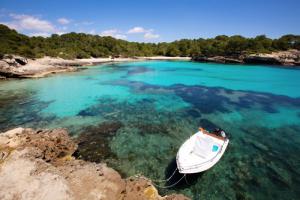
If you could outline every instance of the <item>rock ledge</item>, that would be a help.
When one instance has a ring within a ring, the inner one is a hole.
[[[293,66],[300,66],[300,51],[291,49],[292,50],[267,53],[244,55],[236,55],[235,57],[225,56],[216,56],[212,57],[198,56],[194,56],[192,59],[193,61],[202,62],[227,63],[244,64],[263,64],[272,65]]]
[[[19,199],[26,199],[49,200],[53,199],[60,200],[72,199],[76,200],[86,199],[131,200],[142,200],[146,199],[157,200],[169,200],[174,199],[179,200],[188,199],[186,196],[174,194],[169,196],[161,197],[151,182],[145,178],[134,178],[122,179],[119,173],[102,163],[97,164],[75,159],[72,155],[77,148],[77,146],[69,136],[65,129],[43,130],[38,130],[17,128],[0,134],[0,199],[4,200]]]

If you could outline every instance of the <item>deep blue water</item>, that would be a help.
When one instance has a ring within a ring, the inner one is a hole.
[[[300,122],[300,69],[260,66],[231,65],[185,62],[150,61],[93,66],[79,72],[62,74],[40,79],[0,81],[0,130],[2,131],[18,126],[38,128],[50,128],[61,127],[68,128],[71,133],[80,143],[76,156],[90,161],[105,162],[116,169],[125,177],[140,174],[155,179],[165,178],[181,143],[197,130],[199,126],[209,129],[220,127],[230,134],[230,144],[225,154],[218,164],[208,171],[189,180],[189,184],[181,183],[179,187],[160,191],[164,193],[181,192],[194,199],[299,199],[300,195]]]

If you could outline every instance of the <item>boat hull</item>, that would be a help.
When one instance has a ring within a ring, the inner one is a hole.
[[[220,159],[223,155],[228,145],[229,141],[227,138],[223,140],[217,139],[203,133],[203,132],[199,131],[188,139],[180,148],[177,154],[176,159],[177,167],[180,173],[185,174],[199,173],[207,170],[214,166]],[[195,148],[195,144],[199,143],[200,147]],[[214,146],[220,148],[216,151],[214,151]],[[206,150],[212,146],[211,152]],[[205,145],[206,149],[201,149]]]

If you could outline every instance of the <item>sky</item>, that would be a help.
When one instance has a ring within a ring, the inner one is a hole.
[[[105,36],[109,36],[130,41],[147,42],[168,42],[180,39],[210,38],[220,35],[241,35],[247,37],[251,37],[264,34],[272,38],[277,38],[285,34],[295,34],[300,35],[300,0],[121,0],[24,0],[0,0],[0,23],[8,26],[24,34],[31,36],[40,36],[47,37],[54,33],[59,34],[71,32],[81,32]]]

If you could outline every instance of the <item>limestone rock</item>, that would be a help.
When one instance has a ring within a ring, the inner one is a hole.
[[[107,167],[105,163],[93,163],[75,159],[72,155],[77,147],[73,140],[68,136],[68,132],[64,129],[42,130],[37,130],[20,128],[16,128],[4,133],[0,133],[0,200],[7,200],[15,199],[26,200],[50,200],[54,199],[63,200],[96,200],[100,199],[104,200],[139,199],[152,200],[175,199],[182,200],[187,198],[182,195],[173,195],[161,197],[155,187],[146,178],[140,179],[122,179],[119,173],[111,168]]]
[[[16,128],[0,135],[0,145],[5,145],[11,148],[17,148],[34,147],[39,149],[43,153],[41,155],[46,162],[52,162],[67,155],[72,155],[78,146],[72,141],[68,135],[67,131],[63,129],[45,130],[34,130],[30,129]]]
[[[205,62],[226,63],[232,63],[259,64],[277,65],[294,66],[300,66],[300,51],[291,49],[292,50],[283,51],[268,53],[254,54],[246,55],[242,54],[238,56],[233,57],[227,56],[216,56],[212,57],[198,56],[193,56],[192,60],[200,62]]]
[[[34,59],[28,59],[20,56],[10,55],[5,55],[0,61],[0,76],[8,78],[30,78],[43,77],[49,74],[61,72],[75,71],[78,69],[72,66],[80,66],[86,63],[78,63],[75,61],[71,60],[57,59],[53,58],[53,59],[48,58]]]
[[[15,57],[14,59],[16,60],[14,61],[20,65],[26,65],[28,62],[26,58],[22,57]]]
[[[248,64],[266,64],[277,65],[281,65],[282,63],[277,57],[273,57],[265,55],[250,55],[243,59],[244,62]]]

